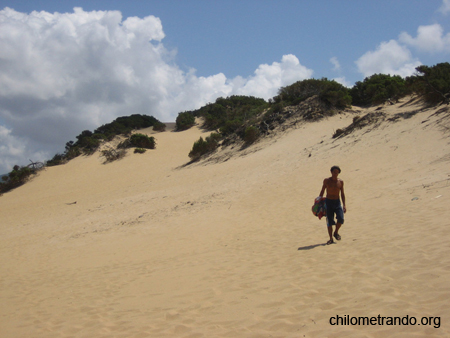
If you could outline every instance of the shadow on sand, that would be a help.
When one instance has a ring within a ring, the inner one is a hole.
[[[298,248],[299,252],[301,250],[309,250],[313,249],[317,247],[323,246],[327,246],[327,244],[325,243],[321,243],[323,244],[318,244],[312,245],[301,247]]]

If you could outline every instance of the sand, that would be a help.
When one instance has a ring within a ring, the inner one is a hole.
[[[334,131],[351,123],[355,113],[346,112],[318,122],[306,123],[263,140],[244,150],[234,149],[234,156],[225,161],[202,162],[186,165],[193,142],[207,133],[197,127],[181,132],[156,133],[157,149],[141,154],[130,153],[121,160],[104,165],[99,153],[77,158],[62,166],[48,168],[28,183],[0,197],[0,336],[4,338],[33,337],[397,337],[450,337],[450,247],[449,243],[450,151],[449,113],[434,114],[444,107],[425,108],[420,102],[404,100],[395,105],[381,107],[388,116],[404,113],[403,118],[356,130],[348,136],[332,139]],[[313,216],[310,209],[331,166],[341,165],[347,200],[347,211],[341,232],[342,240],[332,245],[324,245],[328,239],[325,222]],[[439,317],[439,326],[434,318],[426,325],[330,325],[329,318],[337,316],[416,317],[420,324],[422,317]],[[374,107],[359,110],[361,115],[375,111]]]

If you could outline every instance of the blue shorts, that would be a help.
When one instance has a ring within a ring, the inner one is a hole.
[[[343,208],[342,208],[340,200],[336,200],[326,199],[326,213],[327,225],[328,227],[337,224],[334,220],[334,216],[336,215],[337,222],[341,224],[345,223],[344,222],[344,215]]]

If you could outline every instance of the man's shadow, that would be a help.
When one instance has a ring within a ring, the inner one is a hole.
[[[321,243],[323,244],[318,244],[312,245],[301,247],[298,248],[299,252],[301,250],[309,250],[313,249],[317,247],[323,246],[327,246],[327,244],[325,243]]]

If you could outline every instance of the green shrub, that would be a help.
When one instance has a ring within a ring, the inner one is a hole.
[[[54,157],[46,162],[46,166],[55,166],[60,165],[66,163],[66,159],[65,154],[55,154]]]
[[[189,154],[189,156],[192,160],[196,160],[199,159],[202,155],[207,153],[207,145],[205,140],[201,137],[200,136],[199,140],[194,143],[192,149]]]
[[[82,153],[80,147],[74,147],[65,153],[65,155],[67,160],[69,160],[81,155]]]
[[[222,127],[220,129],[220,133],[224,136],[230,135],[231,134],[237,131],[242,125],[243,121],[238,120],[236,119],[237,120],[232,120],[226,121]]]
[[[195,125],[195,117],[192,113],[188,112],[183,112],[185,113],[179,113],[176,119],[176,130],[181,131],[186,130],[190,128]]]
[[[129,139],[131,146],[134,147],[150,149],[155,149],[156,145],[155,139],[154,137],[150,137],[146,135],[138,133],[132,135]]]
[[[98,137],[94,137],[94,135],[91,131],[87,130],[86,130],[81,133],[81,134],[77,136],[77,140],[78,141],[73,144],[74,147],[78,147],[83,153],[88,154],[92,154],[98,148],[100,144],[100,140]]]
[[[122,149],[118,151],[114,149],[111,148],[111,149],[102,150],[102,156],[106,157],[105,158],[105,163],[112,162],[119,159],[123,158],[126,154],[126,150]]]
[[[221,135],[217,133],[211,133],[210,136],[206,137],[204,140],[201,136],[198,141],[195,142],[192,149],[189,154],[189,157],[193,160],[197,160],[203,155],[213,152],[218,147],[220,139],[221,139]]]
[[[92,154],[97,150],[103,140],[111,140],[118,135],[130,135],[133,130],[146,128],[154,126],[154,130],[164,131],[166,126],[158,120],[152,116],[134,114],[129,116],[119,117],[112,122],[101,126],[93,132],[86,130],[76,137],[77,138],[77,142],[70,141],[66,143],[66,149],[64,155],[59,154],[55,155],[53,159],[47,162],[50,165],[56,165],[61,164],[82,154]]]
[[[92,154],[97,150],[100,145],[100,140],[92,137],[88,137],[83,139],[83,144],[80,145],[83,152],[83,153],[88,154]]]
[[[2,177],[2,181],[0,184],[0,194],[2,194],[26,183],[31,175],[36,174],[36,170],[34,170],[26,166],[22,167],[15,165],[12,170],[9,174]]]
[[[152,116],[143,115],[137,114],[133,114],[133,115],[121,117],[118,118],[112,122],[101,126],[94,131],[95,134],[103,134],[107,140],[114,136],[118,135],[131,133],[132,130],[141,129],[151,127],[161,122]]]
[[[120,149],[124,149],[131,148],[132,146],[129,138],[126,139],[118,144],[117,148]]]
[[[414,92],[423,97],[425,101],[431,104],[436,104],[441,102],[449,104],[450,100],[450,63],[447,62],[441,63],[431,67],[423,65],[416,68],[418,74],[407,78],[406,81],[409,88]]]
[[[244,140],[246,144],[251,144],[255,142],[259,137],[260,136],[260,132],[258,128],[254,126],[249,126],[251,127],[247,127],[245,131]]]
[[[273,104],[271,108],[269,109],[267,113],[271,113],[269,114],[276,113],[274,114],[283,112],[284,105],[280,102]]]
[[[343,129],[337,129],[333,135],[332,138],[336,138],[345,132],[344,131]]]
[[[164,132],[166,129],[166,124],[163,123],[158,121],[154,124],[153,129],[155,131]]]
[[[187,112],[196,117],[204,117],[204,122],[202,127],[211,130],[223,129],[226,133],[230,132],[235,127],[231,126],[236,122],[242,125],[242,123],[261,113],[269,104],[263,99],[250,96],[244,96],[234,95],[226,98],[221,97],[217,99],[215,103],[210,103],[199,109]]]
[[[276,97],[272,100],[277,103],[283,103],[286,105],[296,105],[314,95],[318,95],[321,100],[337,108],[344,108],[351,104],[352,99],[347,88],[333,80],[328,80],[326,77],[321,79],[309,79],[297,82],[289,86],[280,88]]]
[[[350,91],[353,104],[358,105],[374,105],[383,103],[389,99],[397,100],[408,93],[405,80],[401,77],[397,75],[374,74],[374,75],[365,78],[363,82],[357,81]]]
[[[319,95],[319,98],[323,101],[329,104],[334,107],[338,108],[343,109],[351,105],[352,99],[348,89],[339,83],[333,80],[331,81],[323,80],[325,83],[322,91]]]
[[[137,153],[142,154],[146,152],[146,149],[142,148],[135,148],[134,153]]]

